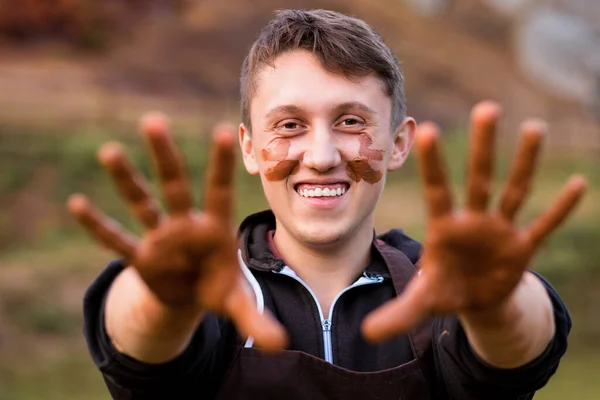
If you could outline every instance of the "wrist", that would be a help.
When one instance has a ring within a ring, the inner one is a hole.
[[[552,303],[545,287],[541,281],[530,272],[526,272],[513,292],[502,304],[488,309],[459,314],[459,318],[469,342],[476,354],[490,365],[501,368],[514,368],[530,362],[542,353],[554,335],[555,330]]]
[[[180,332],[187,332],[195,328],[204,313],[202,309],[194,306],[176,307],[169,306],[160,301],[153,293],[148,291],[136,299],[135,304],[132,308],[131,322],[132,328],[140,331],[140,333],[146,333],[163,340]]]
[[[510,324],[515,324],[523,318],[524,314],[521,305],[521,300],[528,290],[529,282],[531,277],[529,273],[525,273],[513,291],[500,303],[490,307],[474,310],[470,310],[459,313],[459,318],[463,324],[467,324],[471,326],[476,326],[481,329],[485,329],[494,330]]]
[[[145,362],[161,362],[172,358],[185,349],[203,315],[203,311],[198,307],[183,307],[177,308],[168,306],[161,302],[150,290],[133,267],[127,267],[115,280],[107,296],[105,311],[105,323],[107,333],[116,349],[120,352]]]
[[[124,312],[128,310],[127,322],[134,328],[146,332],[154,332],[158,334],[164,330],[171,332],[193,325],[202,314],[202,310],[198,305],[180,306],[170,306],[161,301],[149,288],[142,279],[134,267],[128,267],[115,281],[106,303],[110,302],[110,298],[114,293],[113,300],[119,302],[114,308],[121,306]]]

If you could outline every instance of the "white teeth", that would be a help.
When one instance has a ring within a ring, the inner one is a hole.
[[[299,189],[298,192],[301,196],[306,197],[333,197],[340,196],[346,193],[346,188],[329,189],[331,188],[316,188],[314,189]]]

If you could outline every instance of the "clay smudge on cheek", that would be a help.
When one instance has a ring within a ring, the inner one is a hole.
[[[349,178],[358,183],[361,179],[372,184],[379,182],[383,176],[382,172],[373,168],[369,163],[373,161],[382,161],[384,157],[384,150],[371,149],[372,140],[367,134],[361,134],[359,137],[360,148],[359,146],[359,157],[354,158],[349,161],[346,169]]]
[[[299,160],[284,160],[278,162],[275,166],[270,168],[265,171],[265,176],[267,180],[272,181],[278,181],[283,180],[289,176],[294,174],[298,171],[299,167]]]
[[[365,134],[361,134],[359,137],[360,146],[359,151],[359,156],[365,158],[369,161],[382,161],[384,157],[384,150],[378,150],[369,148],[372,144],[372,140],[369,136]]]
[[[277,161],[276,165],[267,169],[265,172],[265,178],[270,181],[278,181],[283,180],[289,176],[295,174],[299,168],[299,160],[287,160],[290,146],[289,140],[281,138],[277,138],[265,149],[261,149],[262,156],[265,161]]]
[[[348,162],[347,169],[348,176],[354,181],[358,182],[362,179],[367,182],[373,184],[381,180],[384,174],[380,171],[373,169],[366,160],[358,158]]]
[[[271,142],[267,148],[262,148],[262,156],[265,161],[281,161],[285,160],[288,155],[290,146],[289,140],[281,138],[277,138]]]

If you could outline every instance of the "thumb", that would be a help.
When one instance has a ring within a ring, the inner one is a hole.
[[[258,310],[254,301],[249,293],[243,288],[242,284],[238,284],[230,293],[225,304],[225,310],[227,314],[233,321],[242,337],[252,337],[257,346],[266,352],[271,353],[279,351],[286,347],[288,340],[287,334],[281,324],[266,310],[261,314]]]
[[[383,341],[395,336],[406,332],[428,314],[430,310],[428,299],[427,280],[422,276],[415,275],[402,294],[398,297],[386,303],[369,314],[362,323],[362,331],[365,338],[369,341],[374,343]]]

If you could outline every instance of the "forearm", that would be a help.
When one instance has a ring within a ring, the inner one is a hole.
[[[554,336],[555,330],[555,323],[551,300],[542,282],[530,272],[526,272],[521,281],[507,301],[496,309],[479,312],[463,313],[459,317],[471,346],[479,357],[492,366],[500,368],[516,368],[529,362],[541,355]]]
[[[119,274],[113,283],[107,296],[105,311],[105,320],[106,330],[113,344],[118,351],[143,362],[150,363],[162,363],[173,359],[185,349],[202,318],[203,313],[198,309],[183,309],[175,310],[167,307],[158,300],[147,287],[133,267],[128,267]]]

